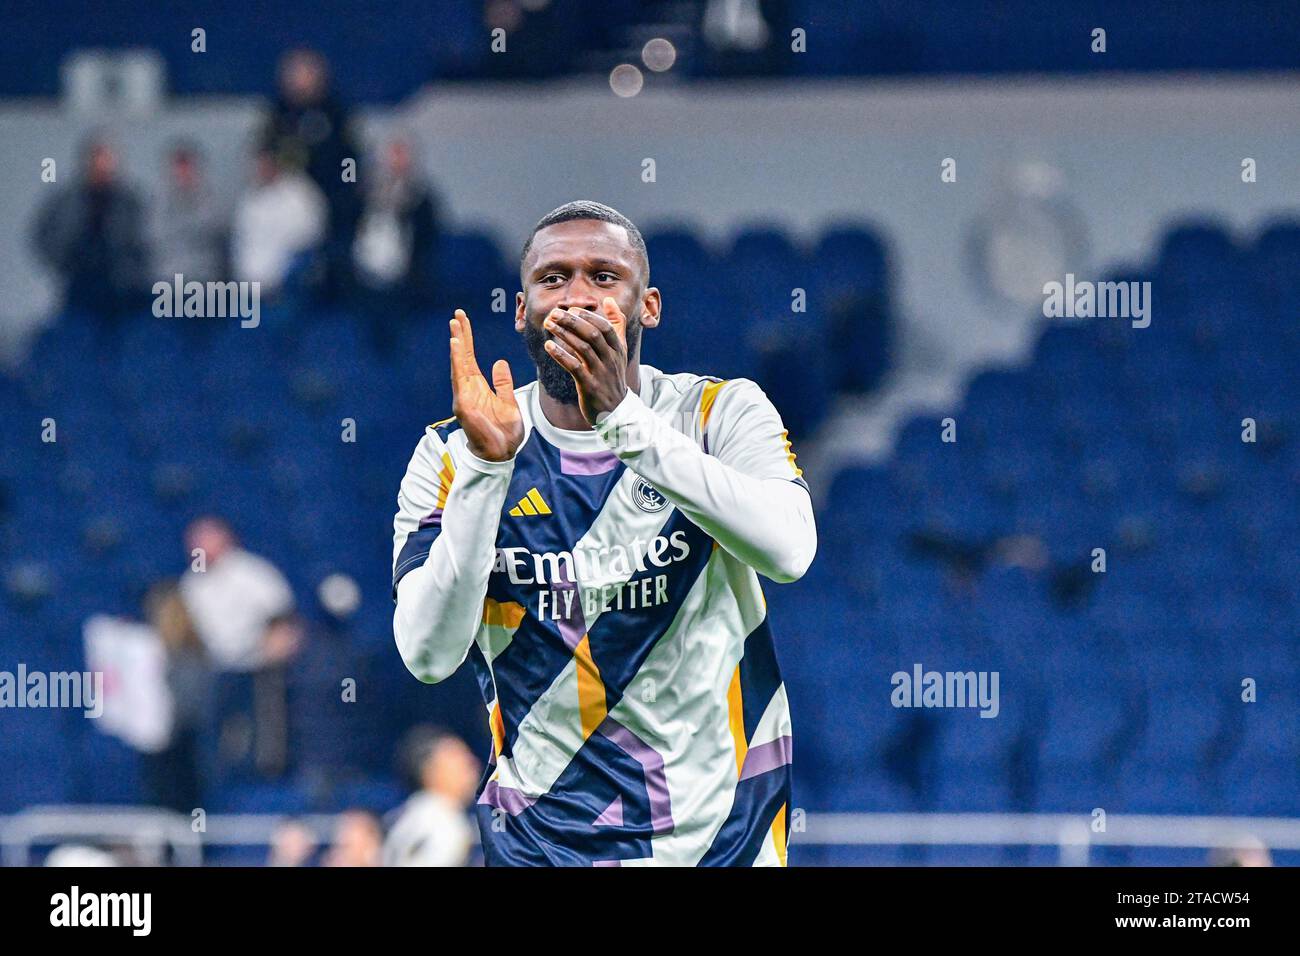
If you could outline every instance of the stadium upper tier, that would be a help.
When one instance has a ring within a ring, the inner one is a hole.
[[[551,79],[586,71],[606,72],[619,62],[639,62],[642,45],[653,36],[668,37],[677,49],[675,76],[794,75],[822,76],[1053,73],[1171,70],[1296,69],[1300,64],[1300,21],[1285,1],[1246,4],[1134,4],[1115,0],[1080,3],[1022,0],[1000,3],[995,12],[967,3],[885,4],[846,0],[778,0],[761,3],[762,26],[742,22],[729,29],[722,4],[629,0],[562,0],[487,4],[455,0],[396,0],[363,8],[344,0],[319,0],[305,16],[301,8],[235,0],[216,6],[104,3],[88,18],[82,4],[51,0],[8,10],[0,47],[0,96],[53,96],[59,89],[61,62],[77,49],[154,49],[163,59],[173,93],[271,94],[277,56],[289,45],[315,46],[332,60],[342,95],[356,102],[397,101],[428,81],[447,79]],[[493,51],[493,28],[502,29],[506,49]],[[204,30],[204,51],[195,52],[194,30]],[[1108,30],[1103,51],[1097,49],[1096,29]]]

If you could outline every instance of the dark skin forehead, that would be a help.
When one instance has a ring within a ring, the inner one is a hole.
[[[536,233],[522,267],[525,286],[553,268],[568,270],[592,268],[612,268],[644,286],[646,269],[641,257],[631,243],[626,229],[619,225],[599,220],[572,220],[545,227]]]

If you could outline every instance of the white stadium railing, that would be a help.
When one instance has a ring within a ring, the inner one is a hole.
[[[831,846],[1058,846],[1061,865],[1086,866],[1093,846],[1208,849],[1264,846],[1274,850],[1300,850],[1300,819],[1280,818],[1134,815],[1108,814],[1098,829],[1090,814],[943,813],[929,814],[886,813],[808,814],[804,833],[791,833],[791,844]]]
[[[1100,829],[1088,815],[975,813],[930,814],[852,813],[844,814],[811,814],[791,822],[791,844],[812,846],[1056,846],[1061,865],[1087,866],[1092,846],[1209,849],[1251,846],[1287,851],[1300,849],[1300,819],[1196,816],[1108,815]],[[277,827],[293,819],[313,831],[322,843],[330,841],[336,815],[212,814],[198,821],[184,815],[156,809],[90,806],[35,807],[0,819],[0,861],[7,866],[30,865],[33,847],[80,841],[131,847],[137,860],[145,864],[169,861],[182,865],[202,865],[204,848],[268,846]]]

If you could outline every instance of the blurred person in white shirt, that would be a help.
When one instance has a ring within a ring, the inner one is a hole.
[[[253,186],[240,199],[235,212],[232,240],[232,258],[237,280],[260,282],[262,295],[271,295],[281,287],[296,255],[320,245],[325,235],[328,215],[325,199],[312,181],[297,170],[283,168],[270,150],[260,150],[255,156],[255,180]]]
[[[295,604],[292,590],[282,573],[270,562],[241,548],[227,522],[209,515],[194,521],[186,531],[186,544],[192,561],[181,581],[181,595],[195,628],[219,674],[216,705],[221,765],[236,766],[252,755],[259,775],[272,778],[284,771],[288,758],[287,700],[284,667],[301,646],[302,627],[294,614]]]
[[[224,671],[251,671],[288,659],[296,649],[296,629],[282,622],[295,608],[293,593],[282,573],[269,561],[242,549],[229,526],[221,519],[208,516],[194,521],[186,532],[186,544],[191,556],[191,567],[181,579],[181,592],[195,628],[216,665]]]
[[[396,811],[382,852],[385,866],[463,866],[468,863],[474,840],[474,828],[467,812],[473,801],[481,766],[466,744],[456,735],[420,725],[409,732],[403,747],[404,760],[408,772],[419,789]]]

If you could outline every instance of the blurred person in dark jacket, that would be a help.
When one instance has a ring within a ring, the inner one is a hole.
[[[143,755],[146,783],[153,803],[188,814],[203,804],[199,754],[199,740],[208,723],[212,675],[204,648],[181,597],[177,583],[169,580],[153,586],[145,597],[145,612],[150,625],[162,642],[166,653],[166,682],[172,701],[172,725],[169,743],[160,751]]]
[[[351,251],[362,206],[358,172],[345,178],[345,161],[359,162],[360,152],[349,112],[333,93],[327,60],[319,53],[309,49],[293,49],[284,54],[279,65],[278,94],[263,128],[262,142],[285,168],[302,170],[320,189],[328,205],[329,216],[323,294],[327,299],[336,299],[352,292]]]
[[[171,147],[166,160],[164,194],[154,207],[151,228],[155,279],[170,282],[177,273],[187,281],[221,280],[226,274],[225,249],[227,226],[223,211],[205,179],[202,157],[196,145],[182,140]]]
[[[355,579],[342,572],[326,574],[315,590],[314,599],[305,601],[302,615],[305,635],[301,650],[286,675],[289,707],[289,744],[297,780],[324,801],[338,785],[387,771],[385,708],[373,706],[378,680],[374,655],[366,652],[364,626],[356,616],[361,603],[361,589]]]
[[[37,214],[34,229],[34,243],[39,257],[65,282],[66,306],[114,319],[131,306],[143,303],[146,286],[146,249],[144,233],[144,208],[135,191],[120,180],[118,155],[108,141],[96,137],[85,144],[81,153],[81,181],[51,196]]]
[[[431,304],[436,280],[436,252],[440,231],[440,213],[437,198],[416,167],[410,142],[398,137],[387,144],[377,171],[365,190],[364,206],[352,251],[356,276],[367,305],[376,344],[384,351],[390,351],[405,320],[413,312]]]
[[[363,211],[354,251],[359,278],[370,288],[398,292],[412,299],[428,297],[432,280],[433,258],[439,233],[439,211],[434,192],[417,172],[410,143],[400,138],[388,143],[375,177],[366,192]]]

